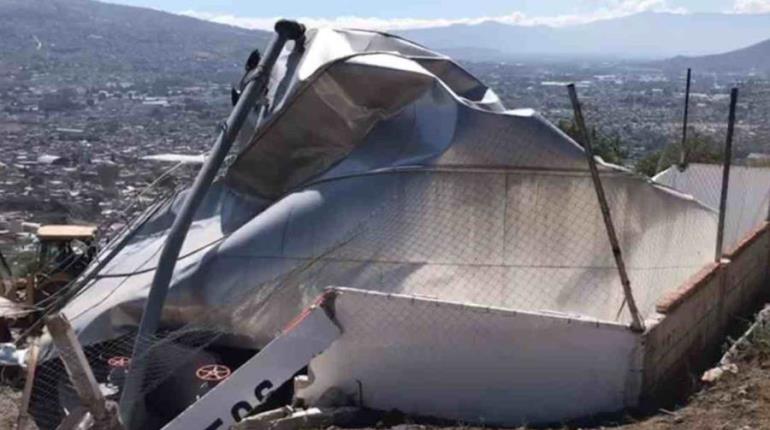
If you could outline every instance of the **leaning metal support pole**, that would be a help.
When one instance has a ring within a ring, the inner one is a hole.
[[[197,177],[179,213],[176,217],[170,229],[159,259],[136,338],[132,356],[132,363],[121,398],[121,414],[128,427],[133,429],[134,406],[139,397],[144,378],[145,364],[143,359],[149,349],[150,339],[157,330],[175,265],[194,215],[207,192],[216,174],[250,112],[264,92],[269,79],[270,72],[286,42],[290,40],[300,40],[304,35],[304,26],[296,22],[281,20],[276,23],[275,28],[276,34],[267,49],[266,54],[252,73],[238,101],[223,126],[218,138]]]
[[[574,112],[575,121],[580,131],[583,142],[584,151],[587,159],[591,176],[612,250],[616,265],[622,285],[625,299],[632,317],[631,327],[633,330],[644,331],[644,326],[634,299],[625,265],[622,257],[621,250],[617,236],[611,216],[610,210],[599,175],[594,156],[589,133],[587,131],[574,84],[569,84],[568,90]]]
[[[686,146],[687,142],[688,117],[691,82],[691,70],[689,67],[687,70],[686,84],[684,112],[683,121],[682,138],[681,143],[679,165],[680,169],[682,169],[686,166],[687,160],[687,150]],[[662,153],[661,158],[662,160]]]
[[[738,95],[738,89],[734,87],[731,91],[730,108],[729,113],[727,134],[724,151],[723,170],[719,210],[715,257],[716,262],[722,261],[723,249],[724,233],[729,186],[730,170],[732,158],[732,146],[734,130],[735,113]]]

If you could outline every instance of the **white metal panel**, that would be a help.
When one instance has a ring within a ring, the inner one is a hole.
[[[321,306],[312,309],[297,320],[283,333],[271,342],[255,356],[238,368],[235,372],[165,426],[163,430],[206,430],[227,429],[248,414],[251,410],[265,401],[271,393],[309,363],[311,359],[329,346],[340,335],[340,331]]]
[[[555,422],[603,412],[612,412],[631,405],[627,399],[636,399],[640,375],[639,369],[633,367],[640,347],[639,336],[625,327],[557,314],[535,314],[476,307],[400,295],[389,295],[339,287],[335,307],[335,317],[344,334],[310,364],[312,383],[297,394],[314,405],[330,389],[339,388],[353,400],[362,399],[364,406],[384,410],[397,409],[405,413],[459,420],[463,422],[512,426],[535,423]]]
[[[725,251],[745,237],[748,232],[757,227],[767,218],[770,207],[770,168],[754,166],[731,166],[725,223],[725,235],[724,239]],[[694,163],[687,166],[686,170],[679,170],[678,166],[673,166],[657,175],[655,181],[686,193],[691,194],[706,205],[717,211],[719,207],[723,169],[722,164],[698,164]]]

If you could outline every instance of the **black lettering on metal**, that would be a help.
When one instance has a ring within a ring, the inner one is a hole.
[[[265,380],[256,386],[254,394],[256,398],[260,403],[264,401],[266,395],[265,391],[270,389],[274,386],[269,380]]]
[[[223,422],[220,418],[218,418],[208,426],[204,429],[207,430],[215,430],[222,426]]]
[[[241,401],[232,406],[231,411],[231,415],[235,422],[239,422],[252,410],[252,406],[246,401]]]

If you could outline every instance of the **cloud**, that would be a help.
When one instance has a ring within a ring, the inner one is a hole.
[[[583,24],[596,21],[612,19],[644,12],[666,12],[671,13],[684,14],[688,12],[685,8],[677,8],[669,7],[666,0],[610,0],[608,1],[594,1],[593,3],[601,5],[597,9],[589,13],[579,14],[572,14],[553,16],[528,18],[526,21],[529,25],[546,25],[556,27],[575,25]]]
[[[735,0],[732,12],[742,14],[749,14],[770,13],[770,0]]]
[[[552,16],[528,16],[521,12],[515,11],[505,15],[473,17],[454,19],[434,18],[436,19],[398,18],[386,19],[369,17],[343,16],[332,18],[299,17],[295,19],[311,27],[338,27],[383,30],[398,30],[437,27],[459,24],[476,24],[487,21],[530,26],[543,25],[557,27],[582,24],[595,21],[616,18],[649,11],[679,13],[687,13],[684,8],[669,8],[666,0],[602,0],[597,2],[600,6],[592,12],[580,14],[568,14]],[[241,17],[229,14],[221,14],[188,10],[179,13],[184,15],[215,22],[253,29],[271,30],[278,17]],[[761,0],[737,0],[752,2]]]
[[[343,16],[331,18],[300,17],[295,19],[310,27],[338,27],[383,30],[397,30],[446,26],[456,24],[474,24],[491,20],[513,24],[520,24],[526,22],[526,17],[522,13],[515,12],[508,15],[501,16],[454,19],[445,19],[441,18],[433,19],[403,18],[384,19],[380,18],[349,16]],[[270,30],[280,17],[241,17],[228,14],[218,14],[188,10],[180,13],[184,15],[219,23],[254,29]]]

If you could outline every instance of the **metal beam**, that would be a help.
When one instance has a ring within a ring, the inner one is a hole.
[[[132,357],[132,365],[127,376],[120,403],[123,418],[129,428],[133,427],[134,406],[139,397],[144,380],[144,358],[149,349],[151,340],[158,328],[166,297],[177,259],[194,216],[245,121],[266,89],[269,79],[270,72],[285,44],[289,40],[301,40],[304,36],[305,27],[296,22],[281,20],[275,24],[275,35],[256,69],[247,76],[247,83],[239,99],[225,123],[211,151],[199,173],[179,213],[174,220],[161,253],[135,341]]]

